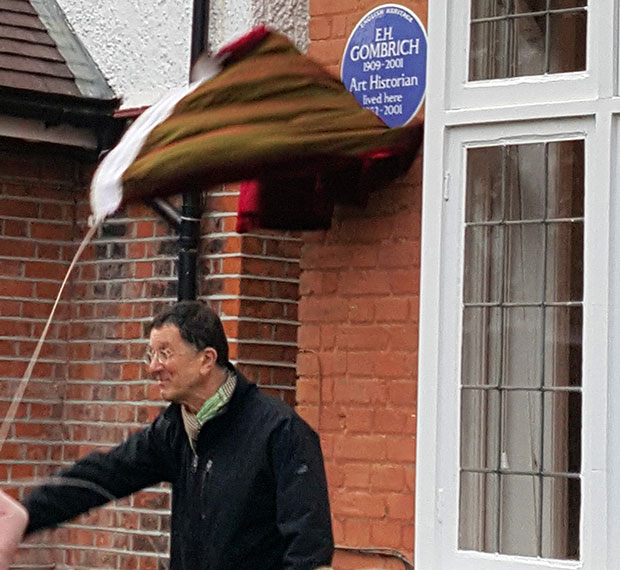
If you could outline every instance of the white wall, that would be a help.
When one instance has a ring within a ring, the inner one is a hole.
[[[164,92],[172,87],[186,83],[188,77],[191,29],[192,0],[156,0],[148,2],[133,0],[57,0],[78,36],[98,65],[117,95],[123,98],[123,108],[138,107],[151,104],[159,99]]]
[[[210,22],[209,29],[209,43],[212,50],[217,50],[233,39],[243,34],[257,25],[264,23],[288,36],[297,46],[300,50],[305,51],[309,43],[308,25],[309,21],[309,0],[211,0]]]
[[[74,30],[100,68],[117,95],[123,99],[122,108],[140,107],[154,103],[169,89],[186,83],[188,79],[193,0],[57,0]],[[211,48],[216,49],[260,23],[266,23],[288,35],[304,51],[308,46],[309,0],[212,0],[209,32]]]

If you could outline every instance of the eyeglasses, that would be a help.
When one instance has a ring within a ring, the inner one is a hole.
[[[159,364],[164,364],[173,356],[173,352],[169,348],[160,349],[153,351],[148,347],[144,356],[144,362],[149,366],[152,362],[153,358],[155,358]]]

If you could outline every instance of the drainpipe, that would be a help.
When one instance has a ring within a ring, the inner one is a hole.
[[[178,256],[178,300],[195,300],[197,295],[197,269],[198,249],[200,241],[200,224],[202,212],[202,194],[198,192],[188,192],[183,194],[183,200],[181,212],[179,241],[180,249]],[[208,30],[208,18],[210,4],[208,0],[194,0],[193,7],[193,13],[191,47],[191,66],[196,61],[198,57],[205,49]]]

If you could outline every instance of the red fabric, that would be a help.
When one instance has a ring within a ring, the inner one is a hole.
[[[378,148],[364,154],[357,160],[324,172],[300,175],[290,169],[283,168],[281,176],[243,182],[240,188],[236,232],[243,233],[260,228],[286,230],[309,230],[326,229],[330,228],[334,205],[334,197],[338,196],[338,202],[364,206],[370,191],[381,188],[398,176],[406,172],[415,156],[422,134],[421,128],[418,143],[404,152],[400,149]]]
[[[266,26],[262,25],[255,28],[237,40],[228,44],[220,49],[217,54],[218,57],[225,57],[225,66],[241,58],[249,52],[269,34],[269,30]]]

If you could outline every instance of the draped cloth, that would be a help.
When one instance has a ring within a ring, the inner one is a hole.
[[[422,139],[421,121],[390,130],[374,113],[361,107],[341,83],[316,62],[300,53],[286,37],[261,26],[219,52],[215,59],[219,70],[181,94],[168,115],[151,129],[120,177],[122,191],[114,207],[131,200],[202,190],[223,183],[241,181],[237,227],[241,233],[257,227],[288,230],[325,228],[329,226],[334,204],[339,202],[363,204],[369,191],[384,185],[409,168]],[[108,215],[95,209],[106,191],[96,184],[97,172],[90,191],[94,218]]]

